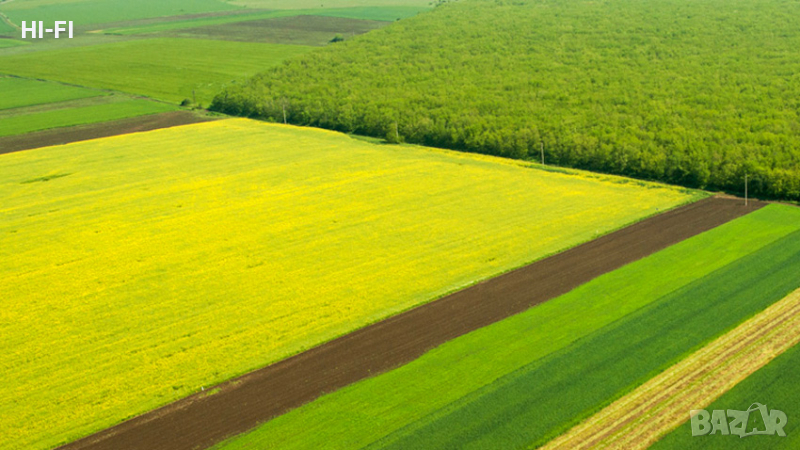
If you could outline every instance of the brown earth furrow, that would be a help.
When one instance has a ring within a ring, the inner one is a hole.
[[[686,421],[690,410],[703,408],[781,353],[800,342],[800,290],[798,290],[704,347],[609,406],[546,445],[546,449],[568,448],[573,449],[599,448],[632,449],[646,448],[665,434]]]
[[[230,436],[244,432],[272,418],[313,400],[324,394],[412,361],[431,349],[454,338],[521,312],[533,306],[563,294],[599,276],[762,207],[763,203],[753,202],[746,208],[740,199],[709,198],[650,218],[610,234],[361,329],[307,351],[220,385],[215,395],[197,394],[62,447],[66,449],[108,449],[187,450],[208,447]]]
[[[0,137],[0,154],[8,153],[87,140],[172,127],[214,120],[214,118],[187,111],[174,111],[105,122],[45,130],[19,135]]]

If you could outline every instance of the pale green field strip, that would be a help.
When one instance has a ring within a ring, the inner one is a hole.
[[[0,39],[0,49],[5,48],[22,46],[29,44],[23,41],[12,39]],[[0,21],[0,33],[15,31],[11,27],[4,23],[5,22]]]
[[[668,294],[679,290],[791,234],[800,230],[800,209],[778,206],[769,206],[763,209],[669,248],[599,278],[563,296],[540,305],[523,313],[448,342],[406,366],[335,392],[267,423],[258,429],[218,446],[225,449],[262,448],[298,449],[317,448],[353,449],[369,447],[387,436],[425,420],[470,396],[499,379],[566,349],[572,344],[617,322]],[[545,416],[554,414],[543,409],[539,414]],[[523,428],[535,426],[535,421]]]
[[[6,118],[36,114],[46,112],[90,106],[103,104],[124,102],[132,100],[132,97],[126,94],[116,94],[98,91],[96,96],[56,102],[54,103],[40,104],[7,109],[0,109],[0,121]]]
[[[73,39],[47,39],[35,42],[29,39],[25,41],[27,44],[0,49],[0,59],[22,54],[31,53],[46,52],[71,48],[84,47],[95,45],[102,45],[131,40],[134,39],[132,37],[86,33],[87,34],[76,34]]]
[[[486,278],[588,240],[652,214],[698,198],[702,194],[610,177],[553,173],[498,159],[408,146],[373,145],[338,133],[237,120],[225,120],[3,155],[0,159],[0,274],[0,327],[5,351],[0,368],[5,384],[0,404],[0,448],[40,449],[69,441],[288,356]],[[775,234],[754,226],[753,240]],[[748,244],[734,243],[729,254]]]
[[[16,0],[0,3],[0,12],[5,13],[15,24],[20,25],[22,20],[28,22],[34,20],[52,23],[57,20],[72,20],[77,27],[91,24],[188,14],[213,12],[240,9],[228,2],[217,0],[138,0],[134,1],[126,0]]]
[[[564,449],[577,450],[595,448],[622,448],[630,450],[647,448],[668,432],[687,421],[687,411],[703,408],[781,354],[800,342],[800,290],[797,290],[726,334],[686,358],[543,447],[544,450]]]
[[[12,55],[0,58],[0,72],[22,76],[40,78],[99,88],[113,89],[124,92],[144,95],[175,102],[193,98],[193,91],[197,101],[207,104],[226,83],[252,75],[294,56],[311,50],[315,47],[189,39],[148,39],[93,46]]]
[[[800,447],[800,389],[798,389],[798,374],[800,374],[800,346],[796,345],[750,376],[711,404],[703,408],[710,412],[717,409],[746,411],[754,403],[764,404],[771,410],[779,410],[786,413],[788,420],[784,430],[786,437],[763,435],[759,435],[742,438],[731,435],[724,436],[719,432],[714,435],[692,437],[688,410],[686,414],[686,422],[649,448],[653,450],[692,450],[696,449],[719,450],[749,450],[753,449],[766,450],[794,450]],[[753,414],[754,422],[760,419],[757,412]]]
[[[206,26],[283,17],[289,17],[303,15],[311,15],[379,21],[392,21],[413,16],[427,8],[395,6],[393,7],[379,7],[327,8],[303,10],[281,10],[242,15],[213,17],[209,17],[128,27],[111,28],[102,30],[103,33],[125,35],[144,34]]]
[[[146,100],[129,100],[127,101],[108,103],[42,112],[31,114],[0,118],[0,136],[18,135],[41,130],[101,122],[177,110],[177,106]]]
[[[0,77],[0,110],[58,102],[98,96],[107,95],[105,92],[72,86],[65,85],[58,83],[12,77]]]

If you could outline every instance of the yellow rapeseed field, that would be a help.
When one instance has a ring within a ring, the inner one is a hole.
[[[235,119],[97,140],[0,156],[0,380],[0,448],[43,449],[72,440],[244,372],[257,368],[448,292],[573,245],[656,212],[698,198],[696,193],[613,178],[553,173],[498,159],[408,146],[375,145],[335,133]]]

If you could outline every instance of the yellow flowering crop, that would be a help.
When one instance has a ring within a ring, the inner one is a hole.
[[[573,245],[656,212],[696,198],[696,194],[666,187],[621,182],[618,178],[551,173],[502,160],[408,146],[376,146],[341,134],[235,119],[103,139],[0,156],[0,361],[0,448],[43,449],[75,439],[234,376],[262,366],[448,292]]]

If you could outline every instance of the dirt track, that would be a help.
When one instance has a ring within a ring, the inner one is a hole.
[[[427,351],[451,339],[523,311],[535,305],[556,297],[601,275],[759,208],[765,204],[754,202],[746,208],[741,200],[711,198],[662,214],[569,250],[372,325],[275,364],[220,385],[218,394],[208,396],[197,394],[63,447],[67,449],[119,450],[123,449],[172,450],[207,448],[227,437],[244,432],[267,420],[313,400],[323,394],[412,361]]]
[[[630,450],[647,448],[667,433],[688,420],[687,412],[693,409],[703,409],[749,376],[800,341],[800,289],[791,294],[694,353],[544,446],[542,450],[568,449],[572,450],[609,448]]]
[[[176,111],[92,124],[46,130],[14,136],[0,137],[0,154],[9,153],[43,147],[63,144],[130,133],[147,131],[214,120],[210,117],[206,117],[187,111]]]

